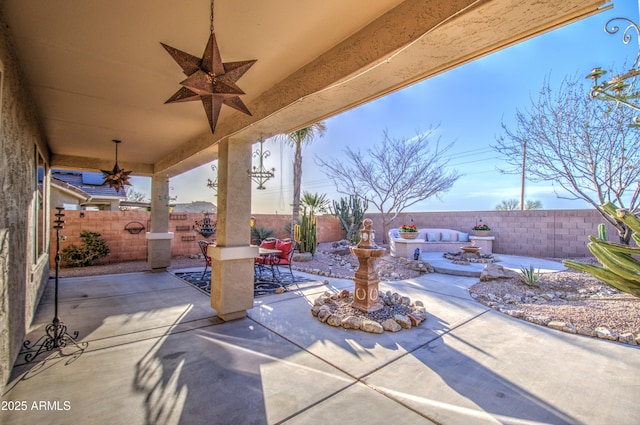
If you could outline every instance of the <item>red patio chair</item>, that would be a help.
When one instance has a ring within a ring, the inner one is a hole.
[[[259,256],[254,258],[254,275],[258,276],[257,275],[262,272],[264,266],[267,265],[272,266],[272,262],[268,260],[272,257]],[[267,238],[262,241],[259,246],[262,248],[271,249],[276,249],[276,238]],[[273,266],[272,268],[272,275],[273,273]]]
[[[275,249],[277,249],[282,252],[273,257],[271,257],[274,265],[278,266],[278,273],[280,273],[279,266],[288,266],[293,282],[294,278],[292,267],[292,259],[296,246],[295,240],[291,239],[286,239],[282,240],[277,240]]]

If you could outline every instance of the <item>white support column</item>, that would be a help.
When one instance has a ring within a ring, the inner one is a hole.
[[[151,198],[151,226],[150,231],[146,233],[148,248],[148,262],[149,266],[152,271],[165,271],[170,266],[171,260],[171,241],[173,238],[173,233],[169,232],[169,182],[167,176],[157,174],[152,177]]]
[[[246,316],[246,310],[253,308],[253,286],[254,282],[253,269],[254,259],[258,254],[258,248],[250,246],[251,186],[251,180],[246,174],[251,165],[251,144],[231,141],[226,139],[219,144],[218,171],[218,200],[216,246],[210,246],[208,253],[212,259],[211,288],[211,305],[217,312],[219,317],[226,321],[238,319]]]

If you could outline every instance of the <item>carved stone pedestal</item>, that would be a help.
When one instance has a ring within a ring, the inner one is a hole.
[[[358,258],[360,268],[356,271],[354,279],[355,285],[354,292],[354,299],[351,306],[365,312],[372,312],[382,308],[378,295],[378,288],[379,280],[375,268],[375,260],[385,254],[385,248],[378,248],[375,242],[375,236],[372,227],[372,221],[366,218],[363,222],[363,228],[360,232],[360,241],[356,247],[350,247],[351,252]]]
[[[385,249],[362,249],[353,247],[351,250],[357,257],[359,262],[359,268],[355,273],[354,282],[355,282],[353,307],[366,312],[370,312],[378,310],[382,307],[378,295],[378,288],[379,280],[374,269],[376,259],[384,254]]]

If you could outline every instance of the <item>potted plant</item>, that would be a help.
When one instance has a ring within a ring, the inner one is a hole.
[[[399,229],[399,233],[402,238],[407,239],[416,239],[418,235],[418,230],[415,225],[410,225],[402,224],[402,225]]]
[[[479,224],[481,225],[477,225],[472,228],[472,231],[475,236],[489,236],[491,231],[490,227],[486,224]]]

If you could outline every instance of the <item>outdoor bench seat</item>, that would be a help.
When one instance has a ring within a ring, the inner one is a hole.
[[[422,228],[418,230],[418,235],[416,239],[405,239],[401,237],[397,228],[391,228],[388,233],[388,238],[391,256],[398,257],[413,258],[414,253],[416,248],[420,248],[420,252],[457,252],[461,246],[470,245],[469,233],[449,229],[439,228]]]

